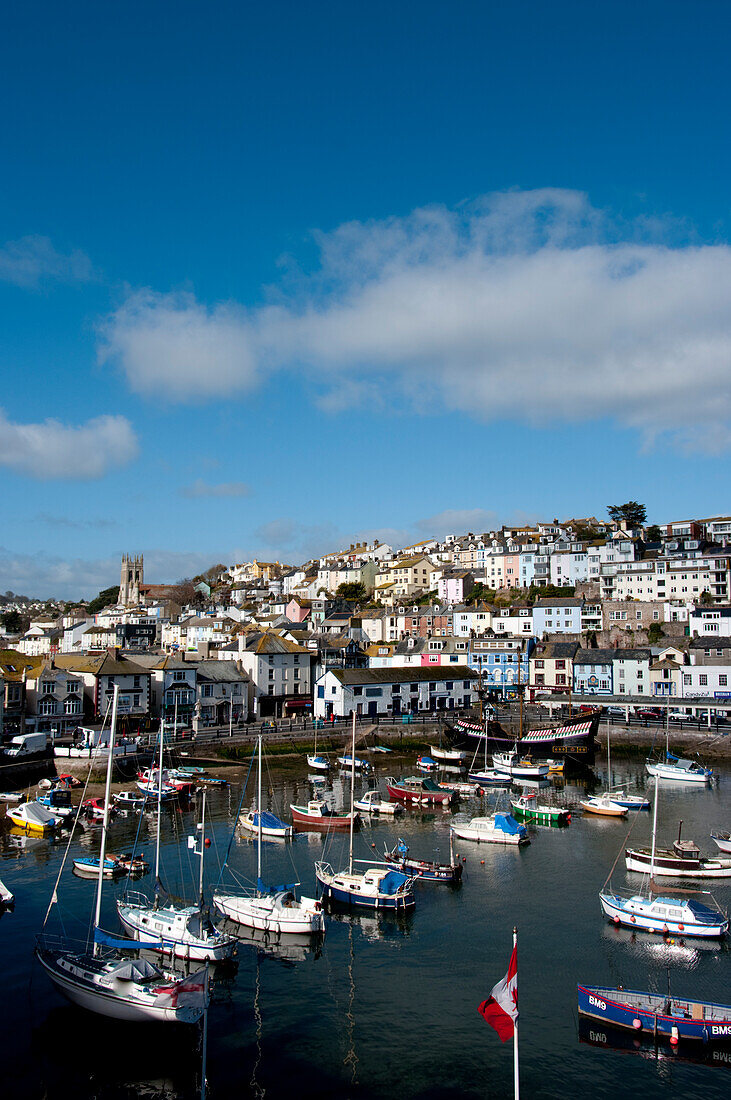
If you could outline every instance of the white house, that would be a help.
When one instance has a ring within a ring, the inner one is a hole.
[[[465,665],[457,665],[449,668],[365,669],[331,669],[316,682],[314,697],[314,716],[326,719],[347,717],[354,711],[360,715],[371,717],[417,713],[433,713],[471,707],[475,703],[478,674]]]

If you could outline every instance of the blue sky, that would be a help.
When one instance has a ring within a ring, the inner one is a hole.
[[[295,562],[365,536],[398,541],[524,519],[603,513],[607,504],[639,498],[653,520],[727,512],[731,337],[728,7],[715,2],[590,5],[583,3],[315,3],[26,4],[4,13],[1,43],[0,302],[2,385],[0,433],[4,525],[0,543],[0,589],[73,598],[116,582],[121,552],[144,552],[148,580],[173,581],[213,563],[262,557]]]

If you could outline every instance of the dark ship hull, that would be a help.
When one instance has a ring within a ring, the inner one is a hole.
[[[595,743],[601,712],[600,708],[591,712],[584,712],[554,724],[525,730],[521,736],[504,729],[499,722],[492,720],[487,723],[487,748],[499,752],[516,745],[521,754],[529,754],[537,759],[554,758],[566,760],[566,764],[581,767],[591,767],[595,759]],[[478,743],[484,743],[485,728],[478,718],[465,717],[458,720],[450,726],[451,739],[455,746],[470,747],[474,750]]]

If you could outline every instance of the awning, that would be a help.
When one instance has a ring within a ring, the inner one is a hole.
[[[298,699],[292,700],[285,701],[284,705],[286,709],[303,709],[312,708],[312,701],[304,699],[301,700]]]

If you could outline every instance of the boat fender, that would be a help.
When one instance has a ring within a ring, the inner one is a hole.
[[[376,848],[375,843],[371,843],[371,848],[374,849]]]
[[[485,859],[481,860],[481,865],[484,865],[485,864],[485,860],[483,860]]]
[[[632,923],[636,923],[636,918],[633,914],[630,919]]]
[[[684,924],[680,923],[678,926],[679,931],[682,932],[684,931]]]
[[[620,919],[618,915],[613,916],[613,923],[614,921],[615,925],[619,925],[620,923]]]
[[[669,933],[669,929],[667,925],[668,924],[664,924],[662,929],[663,935],[667,935]]]
[[[679,1032],[677,1027],[673,1026],[671,1030],[670,1043],[673,1046],[677,1046],[679,1039]]]
[[[467,857],[462,857],[463,862],[466,862]]]
[[[633,1028],[638,1031],[642,1029],[642,1023],[640,1019],[639,1018],[635,1018],[634,1020],[633,1018]]]

